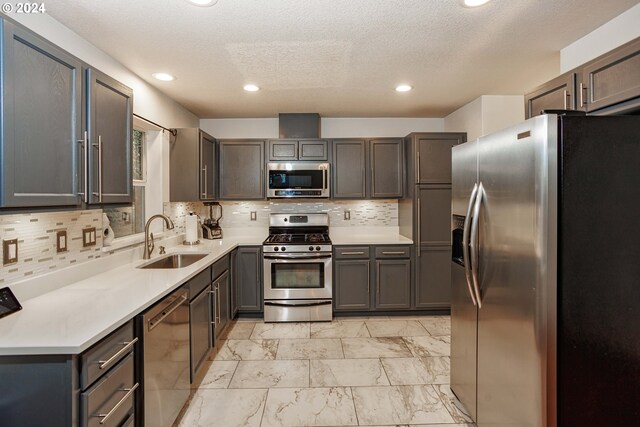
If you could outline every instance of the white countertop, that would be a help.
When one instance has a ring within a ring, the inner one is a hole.
[[[412,240],[399,234],[398,227],[330,227],[330,238],[333,245],[407,245],[414,244]]]
[[[19,283],[14,291],[22,303],[23,309],[0,320],[0,355],[73,354],[79,354],[176,289],[205,268],[240,245],[261,245],[267,234],[267,230],[254,228],[226,233],[223,240],[204,241],[199,245],[191,247],[173,243],[166,243],[167,253],[180,252],[207,253],[206,257],[191,265],[180,269],[139,269],[135,267],[148,262],[141,259],[141,248],[131,250],[127,253],[112,255],[104,259],[60,271],[54,275],[35,278],[31,282]],[[329,234],[334,245],[413,244],[411,240],[398,234],[398,227],[332,227]],[[157,250],[152,259],[159,257]]]
[[[206,257],[191,265],[180,269],[139,269],[135,267],[148,262],[140,259],[95,275],[21,302],[24,309],[0,320],[0,355],[69,354],[79,354],[164,297],[211,264],[239,245],[261,245],[266,235],[256,233],[252,236],[238,236],[212,241],[203,241],[200,245],[191,247],[179,245],[168,248],[166,253],[179,252],[208,253]],[[158,258],[157,250],[152,258]]]

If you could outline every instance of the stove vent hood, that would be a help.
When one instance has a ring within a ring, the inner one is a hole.
[[[279,113],[279,137],[282,138],[294,139],[305,138],[320,138],[320,117],[318,113]]]

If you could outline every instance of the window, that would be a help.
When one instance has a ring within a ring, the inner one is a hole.
[[[143,232],[145,223],[145,192],[147,183],[146,176],[146,131],[137,128],[133,130],[132,141],[132,155],[133,201],[132,205],[119,207],[105,207],[104,212],[109,219],[111,227],[116,238],[122,237]]]

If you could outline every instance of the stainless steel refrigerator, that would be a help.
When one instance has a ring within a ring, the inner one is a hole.
[[[478,426],[536,426],[636,425],[640,416],[640,207],[640,116],[603,117],[542,115],[512,127],[453,148],[452,229],[451,388]]]

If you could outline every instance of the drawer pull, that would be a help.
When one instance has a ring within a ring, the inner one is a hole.
[[[102,370],[104,369],[120,358],[124,354],[129,351],[129,350],[138,340],[137,336],[131,341],[127,343],[121,343],[126,345],[120,350],[108,359],[109,360],[103,361],[102,360],[95,362],[100,364],[99,369]]]
[[[132,395],[139,386],[139,383],[135,383],[131,388],[122,388],[118,390],[128,392],[124,396],[108,413],[104,414],[98,414],[93,416],[103,418],[98,422],[101,424],[105,424],[108,420],[126,400],[128,398]]]
[[[385,255],[403,255],[406,253],[403,251],[383,251],[382,254]]]
[[[348,252],[342,252],[339,254],[344,255],[364,255],[364,252],[362,251],[350,251]]]

